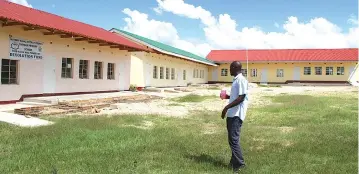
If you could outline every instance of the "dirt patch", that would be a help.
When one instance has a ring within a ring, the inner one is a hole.
[[[150,121],[143,121],[141,125],[122,125],[122,127],[132,127],[140,129],[146,129],[144,130],[149,129],[150,129],[154,127],[154,123]]]
[[[296,128],[292,127],[279,127],[280,131],[283,133],[290,133]]]
[[[281,144],[285,147],[289,147],[293,145],[294,143],[290,141],[285,141]]]
[[[203,130],[202,133],[207,135],[214,134],[218,132],[218,127],[214,124],[210,124],[208,123],[203,126]]]

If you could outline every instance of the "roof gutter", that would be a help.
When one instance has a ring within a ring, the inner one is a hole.
[[[196,62],[212,66],[219,66],[215,64],[214,63],[210,63],[202,61],[201,61],[188,57],[173,53],[169,52],[163,50],[153,46],[145,42],[141,41],[126,34],[119,32],[115,29],[112,29],[109,31],[114,32],[120,34],[128,38],[145,45],[160,52],[170,55],[182,58],[193,61],[194,62]]]

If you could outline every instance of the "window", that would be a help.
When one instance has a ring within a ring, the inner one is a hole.
[[[82,79],[88,79],[89,75],[88,77],[88,62],[90,61],[86,60],[80,60],[79,65],[79,78]]]
[[[311,75],[311,67],[304,67],[304,75]]]
[[[18,60],[2,59],[1,64],[1,84],[17,84],[17,76]]]
[[[315,75],[322,75],[322,67],[315,67]]]
[[[102,62],[96,61],[95,60],[94,69],[94,79],[101,79],[103,78],[102,74],[103,76],[102,71]]]
[[[73,59],[71,58],[62,58],[62,70],[61,77],[64,78],[72,78],[72,65]]]
[[[199,72],[197,68],[196,71],[196,78],[199,78]]]
[[[221,76],[228,76],[228,69],[221,69]]]
[[[196,70],[194,68],[193,73],[193,78],[196,78],[195,73],[196,75]]]
[[[183,80],[186,80],[186,70],[183,70]]]
[[[284,70],[282,69],[277,69],[277,77],[284,77]]]
[[[251,77],[257,77],[257,69],[251,69]]]
[[[166,68],[166,79],[169,79],[169,75],[170,71],[169,73],[169,68]]]
[[[107,79],[112,80],[116,79],[115,78],[115,74],[114,76],[115,72],[114,74],[115,64],[113,63],[108,63],[107,72]]]
[[[333,75],[333,67],[326,67],[326,75]]]
[[[201,77],[199,77],[203,79],[204,77],[204,70],[201,70]]]
[[[157,66],[154,66],[153,69],[153,78],[156,79],[158,78]]]
[[[160,79],[164,79],[164,67],[160,67]]]
[[[175,69],[173,68],[171,68],[171,79],[174,80],[175,78]]]
[[[247,77],[247,69],[242,69],[242,72],[243,76]]]
[[[344,67],[337,67],[337,75],[344,75]]]

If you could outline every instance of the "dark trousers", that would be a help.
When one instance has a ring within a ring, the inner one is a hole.
[[[245,165],[244,160],[241,149],[240,144],[240,132],[242,124],[242,120],[238,117],[232,117],[234,118],[228,117],[227,118],[227,123],[228,139],[229,143],[232,153],[231,161],[230,162],[233,167],[233,168],[237,168],[243,165]]]

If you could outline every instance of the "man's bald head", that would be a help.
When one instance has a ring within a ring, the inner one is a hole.
[[[240,72],[241,74],[242,68],[242,64],[238,61],[233,61],[230,65],[230,70],[231,76],[237,76]]]

